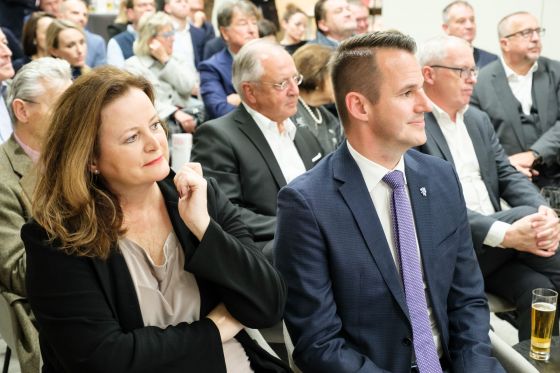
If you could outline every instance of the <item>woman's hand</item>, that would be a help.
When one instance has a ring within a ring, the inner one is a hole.
[[[151,56],[160,62],[160,63],[165,64],[169,61],[170,57],[166,50],[164,45],[159,41],[157,39],[153,38],[149,43],[149,47]]]
[[[202,168],[200,163],[187,163],[182,168],[175,176],[174,181],[177,190],[180,196],[178,206],[179,212],[182,219],[189,229],[197,238],[200,242],[210,223],[210,219],[207,208],[207,182],[202,175]]]
[[[180,110],[178,110],[172,115],[175,120],[181,127],[186,133],[194,133],[196,129],[196,123],[194,117]]]
[[[221,303],[213,309],[207,316],[207,317],[215,323],[220,333],[222,343],[226,342],[233,338],[244,326],[231,315],[223,303]]]

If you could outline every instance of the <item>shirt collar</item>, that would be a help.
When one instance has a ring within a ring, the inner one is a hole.
[[[186,22],[185,27],[181,29],[179,29],[179,22],[175,21],[172,21],[173,28],[178,32],[188,31],[190,30],[190,26],[189,22]]]
[[[504,68],[506,76],[508,80],[514,79],[518,79],[522,77],[527,77],[525,76],[532,75],[538,68],[538,61],[535,61],[531,68],[529,70],[526,75],[520,75],[518,74],[509,67],[503,58],[502,56],[500,59]]]
[[[347,145],[350,153],[356,162],[361,172],[369,192],[372,191],[387,173],[395,170],[399,170],[403,173],[405,185],[407,184],[404,163],[404,159],[403,155],[393,170],[388,169],[381,165],[366,158],[353,148],[347,140]]]
[[[242,103],[249,114],[255,121],[261,130],[274,131],[278,133],[277,127],[277,123],[268,118],[262,114],[253,109],[246,104]],[[297,129],[293,122],[288,118],[283,122],[284,128],[288,135],[291,140],[293,141],[295,137]]]
[[[448,120],[449,122],[453,122],[452,121],[450,117],[447,112],[446,112],[438,106],[432,101],[432,112],[438,122],[443,119]],[[458,111],[457,114],[456,122],[460,121],[463,117],[465,112],[468,110],[469,106],[468,103],[465,107]]]
[[[31,159],[33,163],[37,163],[38,160],[40,155],[39,151],[33,149],[24,143],[22,141],[17,135],[14,131],[13,133],[14,137],[15,140],[18,144],[23,150]]]
[[[137,31],[135,30],[133,25],[132,24],[128,24],[126,30],[134,35],[135,39],[137,36]]]

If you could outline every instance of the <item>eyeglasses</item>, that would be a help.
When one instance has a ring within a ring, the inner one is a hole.
[[[530,28],[515,32],[506,36],[503,37],[508,38],[518,35],[519,35],[526,39],[528,39],[532,37],[534,33],[536,33],[540,36],[544,36],[546,29],[544,28],[539,28],[541,27],[532,29]]]
[[[157,33],[156,36],[159,36],[168,39],[174,36],[175,35],[175,31],[173,30],[171,31],[164,32],[160,33]]]
[[[267,84],[271,85],[278,91],[283,91],[287,89],[290,83],[290,81],[292,81],[298,86],[302,83],[303,79],[303,75],[299,74],[294,75],[294,76],[279,83],[265,82],[256,82],[262,84]]]
[[[470,68],[466,68],[452,67],[440,65],[432,65],[429,67],[436,68],[442,68],[452,70],[458,72],[459,72],[459,76],[461,79],[465,79],[471,77],[476,79],[479,73],[479,69],[478,67]]]

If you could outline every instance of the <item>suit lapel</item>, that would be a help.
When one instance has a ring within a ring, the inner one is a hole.
[[[372,202],[361,173],[357,165],[348,150],[346,142],[344,142],[336,152],[333,161],[333,177],[342,182],[339,191],[352,213],[370,253],[388,288],[406,316],[409,317],[401,281],[389,246],[375,208]]]
[[[411,204],[413,209],[413,213],[422,263],[424,278],[428,289],[431,289],[430,284],[434,281],[433,276],[438,270],[436,267],[438,262],[434,248],[433,237],[434,227],[432,223],[434,212],[431,211],[430,202],[430,198],[437,198],[437,196],[432,194],[428,177],[423,173],[419,164],[411,157],[405,154],[405,171],[407,183]],[[429,297],[432,298],[431,295],[428,290]],[[433,299],[430,304],[434,304]]]
[[[425,113],[426,130],[427,136],[431,137],[434,142],[442,154],[444,159],[454,164],[454,161],[447,143],[439,125],[436,120],[432,113]]]
[[[522,150],[527,148],[524,140],[524,136],[520,117],[518,107],[519,102],[518,101],[513,94],[509,86],[507,77],[505,75],[505,71],[501,63],[495,65],[494,71],[492,75],[492,85],[494,88],[496,96],[501,98],[497,100],[497,105],[500,105],[504,114],[506,123],[510,123],[518,141],[521,145]]]
[[[275,157],[263,134],[253,119],[246,110],[242,104],[240,104],[234,115],[234,120],[236,121],[239,128],[250,140],[259,152],[270,170],[273,177],[279,188],[283,187],[287,184]]]
[[[544,70],[543,62],[539,60],[539,66],[537,70],[533,75],[533,81],[532,92],[535,99],[534,105],[536,106],[538,112],[539,120],[536,125],[541,127],[542,130],[548,122],[547,114],[548,108],[548,97],[547,93],[553,91],[549,88],[549,84],[548,75]]]
[[[314,140],[313,135],[309,133],[307,129],[297,128],[296,133],[294,140],[294,144],[305,166],[306,170],[311,169],[314,165],[314,158],[316,163],[316,161],[321,158],[322,154],[319,152],[314,154],[313,150],[317,150],[310,144]]]
[[[29,157],[15,140],[12,135],[6,143],[6,154],[10,161],[14,172],[20,176],[19,182],[25,195],[28,208],[31,209],[31,204],[33,192],[37,181],[36,169],[32,162],[31,158]]]

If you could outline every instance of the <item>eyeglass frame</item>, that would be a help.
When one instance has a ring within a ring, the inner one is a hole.
[[[162,37],[166,39],[169,39],[175,36],[176,32],[175,30],[171,30],[169,31],[163,32],[159,32],[155,34],[155,37]]]
[[[453,67],[441,65],[430,65],[431,68],[443,68],[459,72],[459,75],[460,79],[473,78],[477,78],[479,74],[480,69],[476,66],[472,68],[467,68]],[[468,73],[467,77],[463,77],[464,73]]]
[[[520,36],[525,39],[530,39],[528,38],[532,37],[535,32],[540,36],[544,35],[546,31],[546,28],[544,28],[538,27],[533,29],[529,28],[512,33],[508,35],[504,36],[504,38],[508,38],[519,35]]]
[[[282,81],[283,82],[277,83],[262,81],[254,81],[254,83],[271,85],[275,90],[280,91],[285,91],[288,87],[290,83],[289,82],[289,81],[293,81],[298,87],[303,81],[303,75],[299,73],[291,77]]]

